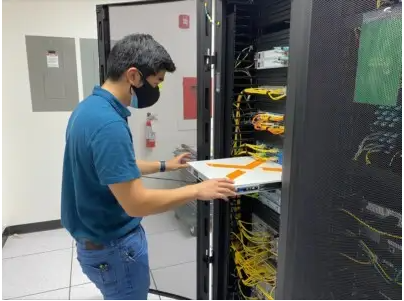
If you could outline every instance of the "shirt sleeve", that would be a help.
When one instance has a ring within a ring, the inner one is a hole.
[[[100,182],[100,184],[105,185],[127,182],[141,177],[141,173],[135,161],[135,155],[132,140],[127,126],[122,122],[112,122],[105,126],[97,132],[91,141],[90,145],[92,153],[94,166]]]

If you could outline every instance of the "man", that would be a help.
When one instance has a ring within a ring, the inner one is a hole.
[[[92,94],[79,104],[72,114],[67,126],[64,159],[62,189],[62,223],[76,240],[78,259],[83,271],[98,288],[105,299],[127,299],[146,300],[150,283],[147,242],[144,231],[140,223],[142,217],[167,211],[196,199],[208,201],[214,199],[226,199],[235,195],[234,186],[231,181],[224,179],[212,180],[176,189],[147,189],[142,185],[141,175],[174,170],[185,167],[188,154],[184,154],[166,162],[148,162],[136,160],[132,140],[132,136],[126,120],[131,114],[127,107],[144,108],[155,104],[159,97],[159,85],[164,79],[166,72],[174,72],[176,68],[171,58],[165,49],[148,34],[132,34],[119,41],[113,48],[108,58],[107,79],[102,87],[95,87]]]

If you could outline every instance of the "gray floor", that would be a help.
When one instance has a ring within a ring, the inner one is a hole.
[[[88,300],[101,299],[101,295],[95,287],[82,272],[76,258],[76,251],[72,239],[65,230],[55,230],[10,237],[3,249],[3,299],[28,299],[53,300],[57,299]],[[189,230],[180,222],[175,219],[173,212],[162,214],[145,218],[143,222],[148,238],[149,246],[150,265],[152,278],[152,288],[187,297],[192,299],[196,299],[196,239],[188,234]],[[149,295],[150,300],[167,299],[159,296]]]

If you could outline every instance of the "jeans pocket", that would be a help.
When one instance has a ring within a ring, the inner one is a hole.
[[[109,259],[108,261],[107,258],[98,260],[94,258],[88,259],[90,258],[82,258],[78,257],[78,260],[81,266],[83,272],[93,283],[97,285],[97,287],[109,284],[117,283],[117,278],[115,266],[109,263]]]
[[[145,234],[145,232],[141,226],[139,226],[139,229],[132,234],[127,237],[123,240],[121,245],[123,252],[124,258],[126,261],[130,261],[134,262],[138,260],[140,256],[144,258],[145,253],[147,256],[148,249],[147,240]]]

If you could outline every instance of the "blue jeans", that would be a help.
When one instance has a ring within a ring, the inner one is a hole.
[[[123,238],[109,243],[101,250],[85,250],[83,242],[77,242],[77,258],[85,275],[97,286],[106,300],[147,300],[147,297],[150,284],[150,278],[147,241],[143,227],[140,224],[135,231]]]

